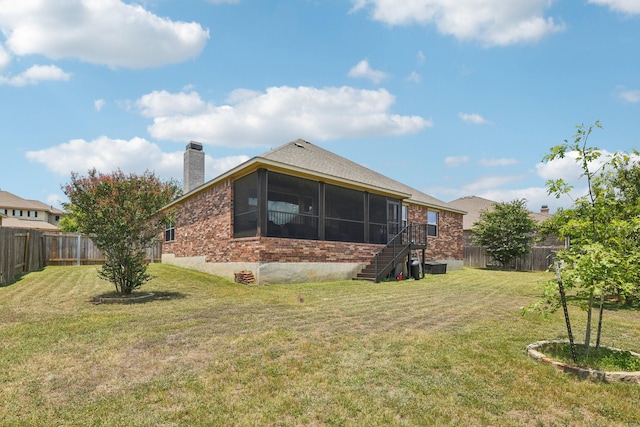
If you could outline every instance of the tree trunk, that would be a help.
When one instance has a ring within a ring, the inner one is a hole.
[[[585,348],[584,350],[585,358],[588,358],[589,354],[590,344],[591,332],[592,310],[593,306],[594,294],[593,290],[591,290],[589,298],[587,313],[587,319],[585,335],[585,340],[584,344]]]
[[[603,316],[604,302],[604,296],[602,295],[601,294],[600,299],[599,316],[597,333],[596,344],[595,348],[598,349],[600,348],[601,334]]]

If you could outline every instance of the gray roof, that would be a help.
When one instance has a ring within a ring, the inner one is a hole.
[[[53,214],[63,214],[64,212],[56,208],[36,200],[27,200],[6,191],[0,191],[0,208],[7,209],[17,209],[49,212]]]
[[[397,193],[402,193],[408,196],[408,200],[412,202],[446,210],[464,213],[464,211],[447,203],[363,166],[299,138],[298,140],[285,144],[262,155],[257,158],[304,170],[310,173],[325,175],[369,187],[375,187]]]
[[[480,218],[480,213],[483,211],[491,211],[496,202],[477,196],[466,196],[449,202],[449,204],[468,213],[463,217],[463,230],[470,230],[473,226]]]
[[[486,211],[491,212],[494,206],[497,202],[477,196],[466,196],[449,202],[449,205],[467,212],[467,213],[463,218],[463,230],[470,230],[473,228],[473,224],[479,221],[481,212]],[[530,211],[530,216],[538,223],[542,222],[552,216],[547,212],[534,212]]]
[[[168,205],[164,209],[168,208],[222,180],[234,175],[240,174],[243,170],[262,164],[283,170],[295,171],[300,174],[327,180],[334,180],[370,189],[394,194],[412,203],[463,214],[466,212],[438,199],[383,175],[304,140],[298,139],[276,148],[261,155],[254,157],[232,169],[194,189]]]

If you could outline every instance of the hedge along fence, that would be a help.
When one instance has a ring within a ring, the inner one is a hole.
[[[22,274],[40,269],[47,265],[77,265],[102,264],[106,261],[102,252],[95,245],[91,238],[74,233],[55,233],[13,228],[0,227],[0,287],[16,281]],[[146,258],[148,262],[161,262],[161,241],[155,246],[146,250]]]
[[[549,269],[549,266],[553,265],[555,258],[555,254],[561,247],[536,247],[534,246],[529,253],[514,260],[507,266],[507,269],[522,271],[545,271]],[[469,267],[486,268],[502,268],[502,266],[487,255],[485,247],[479,246],[464,246],[463,253],[464,265]]]

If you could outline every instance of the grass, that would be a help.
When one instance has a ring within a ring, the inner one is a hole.
[[[570,345],[567,343],[549,343],[540,348],[541,352],[559,361],[570,364],[576,364],[581,367],[604,371],[620,371],[633,372],[640,371],[640,358],[628,351],[624,350],[620,351],[604,347],[596,348],[591,347],[588,356],[585,353],[585,345],[575,345],[576,357],[577,363],[574,363]]]
[[[640,385],[606,384],[580,380],[527,358],[525,348],[534,341],[567,337],[561,313],[545,319],[531,313],[522,318],[520,309],[537,299],[547,274],[492,271],[467,269],[415,280],[375,284],[355,281],[249,287],[197,272],[164,265],[152,265],[150,271],[157,277],[142,288],[159,296],[152,302],[124,305],[92,304],[91,297],[111,291],[110,285],[98,279],[95,267],[50,267],[23,277],[18,283],[0,289],[0,425],[5,426],[320,426],[410,426],[443,425],[541,426],[586,425],[640,425]],[[603,345],[636,351],[640,350],[640,311],[619,309],[606,312]],[[574,334],[584,330],[584,315],[575,311]]]

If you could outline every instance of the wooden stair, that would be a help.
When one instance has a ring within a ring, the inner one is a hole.
[[[365,280],[377,282],[388,276],[391,271],[394,270],[398,262],[402,261],[404,257],[408,254],[411,249],[411,244],[407,244],[399,247],[395,246],[395,252],[393,247],[385,246],[374,258],[371,262],[360,271],[353,280]]]
[[[427,245],[427,224],[409,224],[390,240],[388,244],[377,253],[370,262],[352,279],[357,280],[366,280],[376,282],[376,283],[388,276],[391,271],[394,270],[397,264],[404,261],[404,257],[407,256],[412,249],[420,248],[425,249]]]

